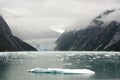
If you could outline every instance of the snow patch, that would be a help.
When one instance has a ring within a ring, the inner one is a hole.
[[[98,17],[97,16],[96,20],[102,22],[106,25],[107,25],[111,22],[113,21],[120,22],[120,9],[113,9],[115,10],[110,10],[112,11],[108,10],[109,12],[108,14],[107,11],[103,13]]]

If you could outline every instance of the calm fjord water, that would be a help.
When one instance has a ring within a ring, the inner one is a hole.
[[[75,75],[77,74],[42,74],[36,73],[38,74],[32,73],[28,73],[30,72],[26,71],[37,67],[44,68],[67,68],[72,66],[72,68],[74,68],[75,69],[79,67],[73,66],[73,64],[71,64],[64,62],[64,59],[66,55],[69,56],[73,56],[77,54],[83,55],[88,54],[103,54],[108,56],[111,55],[116,54],[120,54],[119,52],[63,52],[52,51],[48,52],[12,52],[0,53],[0,80],[107,80],[120,80],[120,73],[115,71],[113,71],[105,73],[105,72],[97,74],[92,75],[84,74]],[[66,66],[67,64],[67,67]]]

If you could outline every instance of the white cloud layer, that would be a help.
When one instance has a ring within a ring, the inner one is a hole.
[[[109,9],[118,8],[120,7],[120,0],[0,0],[0,12],[1,14],[6,20],[10,26],[14,33],[16,35],[24,39],[32,39],[31,35],[36,35],[35,39],[36,38],[40,38],[43,37],[42,34],[43,33],[49,34],[45,32],[49,30],[53,26],[57,29],[63,29],[70,28],[68,29],[74,28],[79,26],[76,25],[81,25],[88,24],[92,19],[105,10]]]

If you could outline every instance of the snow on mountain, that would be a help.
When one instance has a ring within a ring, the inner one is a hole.
[[[120,22],[120,8],[118,9],[106,10],[106,11],[102,13],[94,19],[91,23],[91,26],[93,23],[93,25],[97,24],[96,25],[103,27],[101,26],[107,25],[111,22],[113,21]]]
[[[68,50],[85,51],[120,51],[120,46],[119,48],[120,42],[120,9],[115,9],[111,10],[108,10],[104,12],[99,15],[94,19],[91,22],[85,29],[81,29],[75,32],[74,31],[64,32],[63,35],[62,35],[58,38],[56,42],[57,44],[56,48],[54,49],[57,50]]]

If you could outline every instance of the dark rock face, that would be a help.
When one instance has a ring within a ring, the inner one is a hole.
[[[73,34],[73,31],[71,31],[66,33],[65,33],[62,35],[61,36],[56,42],[58,44],[56,48],[54,49],[57,50],[61,50],[66,51],[64,50],[69,50],[70,47],[73,43],[77,37],[77,35],[76,37],[77,33]]]
[[[36,49],[24,42],[18,38],[13,35],[9,27],[1,15],[0,17],[0,51],[36,51]]]
[[[55,49],[56,50],[64,50],[68,51],[66,50],[75,51],[120,51],[120,45],[119,47],[120,41],[120,22],[114,21],[112,21],[106,24],[104,21],[100,20],[102,18],[108,15],[113,13],[116,10],[107,10],[107,11],[101,14],[94,19],[90,24],[91,25],[88,25],[86,29],[81,30],[74,32],[76,31],[72,31],[64,33],[60,38],[56,41],[57,45]],[[68,33],[72,32],[71,33],[71,34]]]

